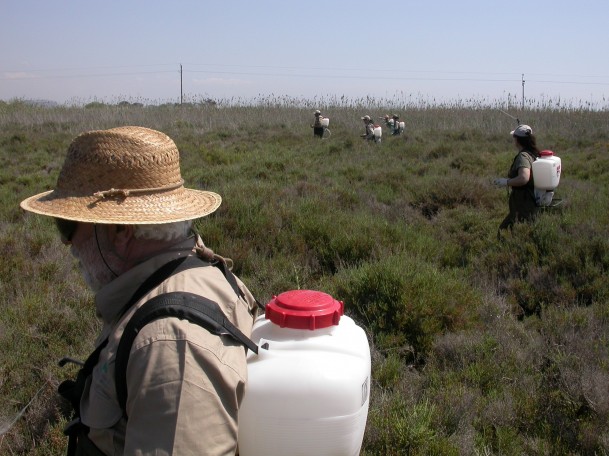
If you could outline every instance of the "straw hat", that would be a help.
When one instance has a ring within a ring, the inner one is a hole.
[[[56,189],[33,196],[22,201],[20,205],[25,210],[44,215],[84,222],[114,224],[158,224],[190,220],[208,215],[216,210],[221,204],[221,198],[217,193],[184,188],[180,172],[179,152],[173,140],[163,133],[143,127],[127,126],[112,129],[86,132],[80,135],[71,143],[57,181]]]

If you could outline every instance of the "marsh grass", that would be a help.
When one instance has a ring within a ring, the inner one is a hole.
[[[74,368],[59,369],[56,361],[65,355],[86,358],[98,329],[92,299],[49,220],[21,212],[18,205],[23,198],[53,187],[70,140],[81,131],[132,124],[163,130],[175,140],[181,152],[182,170],[187,186],[217,191],[224,199],[219,211],[195,224],[208,246],[235,261],[235,270],[262,302],[287,289],[320,289],[345,302],[346,311],[367,331],[372,349],[373,373],[371,405],[362,454],[600,455],[609,453],[609,314],[607,303],[609,292],[608,190],[609,144],[606,112],[542,104],[517,115],[535,127],[542,148],[552,149],[562,158],[563,174],[557,196],[565,201],[560,209],[544,212],[534,223],[517,226],[498,242],[496,228],[507,211],[507,194],[490,186],[492,178],[505,174],[515,152],[508,134],[515,122],[491,106],[414,104],[398,105],[368,100],[325,100],[324,114],[331,118],[332,137],[315,141],[310,126],[315,101],[277,98],[250,105],[234,100],[224,104],[197,103],[184,106],[110,105],[104,103],[44,108],[20,102],[0,103],[0,316],[0,424],[5,425],[34,398],[22,417],[0,440],[0,454],[63,454],[65,407],[53,391]],[[407,134],[398,138],[385,137],[379,146],[360,141],[361,115],[378,116],[397,110],[407,122]]]

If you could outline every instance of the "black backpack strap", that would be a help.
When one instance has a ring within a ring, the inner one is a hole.
[[[247,301],[245,298],[245,295],[238,285],[235,277],[225,262],[218,260],[214,260],[211,264],[221,270],[226,279],[233,289],[238,296]],[[254,300],[259,308],[265,309],[265,305],[261,304],[254,296]]]
[[[126,409],[127,391],[126,371],[132,344],[141,329],[151,322],[161,318],[174,317],[192,322],[206,329],[211,333],[220,336],[229,336],[253,352],[258,353],[257,345],[228,320],[216,302],[192,293],[182,292],[173,292],[157,296],[144,304],[138,309],[128,322],[122,335],[117,349],[115,365],[115,385],[119,404],[125,417],[127,417]]]
[[[86,381],[95,366],[98,362],[101,351],[106,347],[109,339],[105,339],[89,356],[79,371],[75,380],[65,380],[59,386],[57,391],[63,398],[69,401],[73,409],[73,418],[64,429],[64,433],[68,438],[67,456],[73,456],[77,454],[79,445],[82,445],[89,431],[88,427],[83,424],[80,419],[80,402],[84,389]],[[60,362],[60,366],[66,363]]]
[[[218,260],[214,260],[211,264],[219,269],[223,274],[230,285],[238,296],[245,299],[245,296],[241,289],[239,288],[235,277],[225,262]]]
[[[131,297],[129,301],[123,307],[119,313],[119,317],[123,316],[129,308],[142,298],[146,293],[155,288],[165,281],[169,277],[176,272],[176,271],[185,261],[192,257],[186,256],[180,257],[166,263],[158,269],[141,284]],[[201,264],[197,262],[197,264],[191,264],[191,267],[199,266]]]

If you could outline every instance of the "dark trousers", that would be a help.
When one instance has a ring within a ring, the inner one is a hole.
[[[499,230],[510,229],[515,223],[534,220],[538,212],[538,208],[536,205],[533,192],[528,188],[513,188],[510,194],[509,201],[509,213],[502,222],[499,227]]]

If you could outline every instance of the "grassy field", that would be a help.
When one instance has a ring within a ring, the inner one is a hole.
[[[552,106],[510,113],[534,128],[541,149],[551,149],[562,159],[563,173],[556,197],[564,200],[561,208],[545,212],[532,224],[519,225],[498,242],[496,229],[507,212],[507,193],[490,185],[493,178],[505,176],[515,152],[509,133],[517,122],[490,106],[389,106],[369,100],[323,105],[272,98],[255,106],[202,103],[185,106],[103,105],[44,108],[18,102],[0,103],[0,398],[0,455],[62,455],[66,407],[54,393],[59,382],[74,372],[71,367],[59,368],[56,361],[66,355],[83,359],[90,352],[97,325],[91,296],[49,219],[23,213],[18,205],[23,198],[53,187],[70,141],[81,131],[136,124],[165,131],[180,148],[185,185],[221,193],[224,203],[216,213],[196,223],[199,232],[209,247],[235,261],[235,270],[261,302],[289,289],[319,289],[345,302],[346,312],[368,331],[373,356],[371,403],[362,455],[609,455],[609,228],[609,112]],[[406,121],[406,136],[391,138],[386,130],[381,145],[368,144],[359,138],[364,113],[376,118],[395,111]],[[331,138],[315,141],[310,125],[317,107],[330,118]]]

